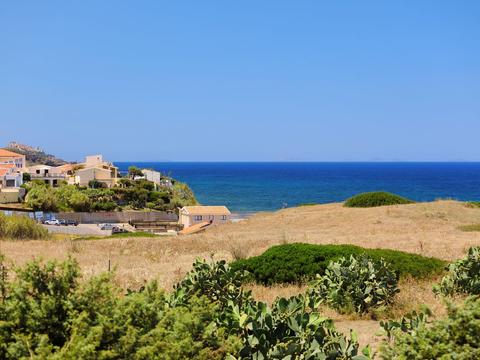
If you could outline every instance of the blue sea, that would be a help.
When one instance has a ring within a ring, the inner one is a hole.
[[[324,203],[339,202],[361,192],[382,190],[392,192],[417,201],[429,201],[441,198],[448,198],[462,200],[480,201],[480,163],[299,163],[295,162],[281,163],[199,163],[177,162],[115,162],[121,171],[126,171],[130,165],[158,170],[188,184],[193,190],[200,203],[206,205],[225,204],[235,213],[277,210],[285,206],[290,207],[306,203]]]

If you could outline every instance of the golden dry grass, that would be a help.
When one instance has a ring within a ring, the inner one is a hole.
[[[396,249],[449,260],[460,258],[471,245],[480,245],[480,233],[460,231],[458,227],[465,224],[480,223],[480,209],[466,207],[463,203],[452,201],[437,201],[437,202],[363,209],[346,208],[339,204],[321,205],[282,210],[274,213],[261,213],[243,222],[214,227],[201,234],[175,237],[106,239],[92,240],[59,239],[36,241],[0,241],[0,250],[11,262],[21,264],[35,257],[46,259],[65,259],[69,254],[77,259],[86,275],[97,274],[108,269],[108,259],[116,269],[117,282],[124,287],[137,287],[151,279],[158,279],[161,285],[168,289],[189,270],[196,257],[222,259],[258,255],[274,244],[290,242],[302,242],[324,244],[353,244],[365,247]]]

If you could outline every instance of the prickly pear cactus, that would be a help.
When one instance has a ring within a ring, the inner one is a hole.
[[[311,285],[311,296],[318,298],[318,302],[327,304],[341,312],[348,313],[354,312],[359,313],[365,313],[374,308],[385,307],[392,303],[395,295],[399,290],[397,286],[398,282],[398,276],[383,259],[379,261],[374,261],[364,254],[360,256],[351,256],[348,258],[342,258],[337,262],[332,262],[326,269],[324,276],[318,277]]]

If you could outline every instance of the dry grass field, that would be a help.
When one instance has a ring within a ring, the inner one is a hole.
[[[273,213],[260,213],[245,221],[212,228],[201,234],[175,237],[107,239],[87,240],[59,239],[43,241],[0,241],[0,250],[6,257],[8,261],[18,265],[39,256],[44,259],[62,259],[73,255],[79,262],[86,277],[108,270],[109,259],[115,271],[118,284],[123,287],[137,288],[147,280],[156,279],[167,290],[189,270],[196,257],[232,260],[236,258],[258,255],[273,245],[294,242],[325,244],[352,244],[372,248],[389,248],[452,260],[462,257],[470,246],[480,245],[480,232],[465,232],[458,228],[463,225],[480,224],[480,209],[466,207],[463,203],[452,201],[436,201],[436,202],[362,209],[344,207],[340,204],[309,206],[283,210]],[[392,311],[392,316],[400,316],[424,303],[428,304],[438,316],[444,312],[443,304],[431,293],[431,283],[403,280],[397,306]],[[360,339],[363,343],[379,341],[373,334],[378,330],[378,323],[369,319],[345,318],[330,311],[329,315],[337,322],[340,329],[345,330],[352,328],[360,331]],[[289,296],[304,290],[297,286],[278,286],[271,288],[253,285],[252,290],[257,299],[271,302],[276,296]]]

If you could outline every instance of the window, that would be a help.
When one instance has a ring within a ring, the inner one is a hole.
[[[214,215],[209,215],[209,220],[214,220],[215,216],[214,218]]]
[[[227,220],[227,215],[222,215],[222,220]]]
[[[200,215],[195,215],[194,219],[196,220],[194,221],[201,221],[203,217]]]

